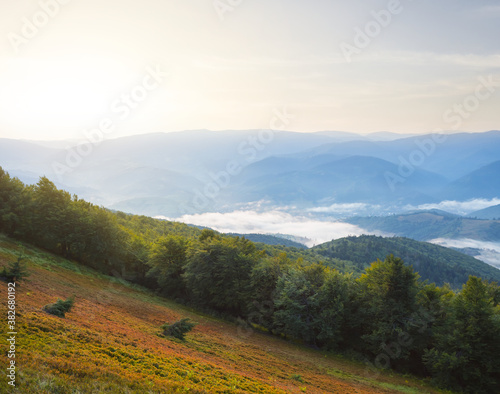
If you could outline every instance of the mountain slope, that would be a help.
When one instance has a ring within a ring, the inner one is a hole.
[[[457,179],[477,169],[500,159],[500,131],[496,130],[483,133],[463,133],[449,134],[436,137],[429,135],[424,135],[402,138],[391,141],[355,141],[328,144],[302,152],[296,157],[308,157],[321,154],[344,155],[355,155],[372,156],[398,164],[405,162],[411,162],[413,154],[418,163],[417,168],[435,172],[450,179]]]
[[[500,241],[500,220],[481,220],[466,218],[434,211],[418,211],[411,213],[396,215],[376,217],[353,217],[345,220],[346,222],[357,225],[365,229],[373,231],[377,230],[421,241],[428,241],[437,238],[446,238],[455,239],[468,238],[483,241],[496,242]]]
[[[432,197],[419,190],[433,191],[444,182],[442,177],[426,171],[416,170],[414,176],[392,189],[386,178],[386,173],[398,174],[397,166],[392,163],[374,157],[356,156],[319,164],[309,169],[302,169],[285,173],[264,175],[251,179],[242,185],[237,185],[240,190],[238,198],[248,201],[268,200],[280,204],[300,203],[314,205],[338,202],[396,203],[402,201],[412,202],[416,204],[434,201]],[[229,189],[228,193],[236,196],[237,190]]]
[[[299,171],[310,170],[317,166],[345,158],[347,156],[321,155],[305,158],[297,158],[289,156],[272,156],[248,165],[236,180],[240,184],[250,179],[257,178],[267,175],[274,175],[283,174],[295,171]]]
[[[248,161],[255,161],[273,155],[295,153],[305,149],[313,148],[332,141],[329,137],[324,136],[282,131],[269,131],[253,130],[231,131],[190,130],[180,132],[144,134],[103,141],[94,147],[92,154],[85,162],[100,163],[105,166],[101,170],[108,171],[108,163],[120,161],[135,166],[143,166],[176,171],[193,175],[225,168],[228,161],[237,160],[242,164]],[[59,160],[64,162],[66,152],[60,151]]]
[[[45,174],[49,174],[53,172],[51,164],[53,160],[61,150],[47,147],[43,147],[35,143],[23,140],[17,140],[0,138],[0,155],[1,161],[0,165],[11,170],[12,174],[19,177],[23,182],[31,181]]]
[[[391,212],[398,211],[406,205],[433,202],[443,198],[456,200],[469,198],[498,196],[498,166],[493,166],[493,162],[500,163],[500,131],[448,134],[443,142],[430,135],[415,136],[377,135],[371,137],[335,132],[306,133],[263,130],[222,131],[192,130],[180,132],[145,134],[102,141],[98,144],[87,144],[83,158],[81,148],[62,149],[61,143],[42,145],[25,141],[0,139],[0,165],[26,183],[35,183],[42,174],[55,181],[57,186],[97,204],[136,213],[171,217],[215,211],[228,211],[239,209],[249,202],[268,201],[272,204],[291,206],[296,203],[299,209],[356,201],[379,205]],[[388,183],[387,173],[400,178],[392,189]],[[369,214],[380,212],[375,206]]]
[[[500,197],[500,160],[487,165],[464,176],[445,187],[442,193],[439,193],[443,199],[458,200],[464,200],[476,198],[485,198],[490,199]]]
[[[372,262],[378,259],[382,260],[389,254],[402,258],[406,264],[411,265],[421,275],[422,279],[428,279],[440,286],[447,283],[458,289],[468,280],[469,275],[476,275],[488,280],[500,282],[500,270],[492,267],[487,264],[456,251],[436,245],[400,237],[386,238],[375,236],[360,236],[339,239],[314,247],[313,250],[326,257],[352,261],[356,264],[366,267]]]
[[[133,393],[297,393],[301,392],[314,393],[340,392],[345,393],[433,393],[438,392],[411,378],[383,372],[375,374],[362,364],[356,364],[337,357],[292,344],[237,325],[199,314],[114,278],[107,277],[85,267],[25,245],[24,249],[31,275],[30,279],[17,286],[17,337],[21,345],[17,349],[16,360],[19,367],[17,378],[18,389],[10,392],[23,394],[120,392]],[[167,321],[171,322],[187,316],[198,323],[185,342],[159,336],[161,325]],[[63,319],[44,313],[41,308],[58,297],[63,299],[75,294],[75,306]],[[19,247],[8,239],[0,235],[0,267],[19,256]],[[2,343],[2,351],[6,351],[6,345]]]
[[[262,243],[268,245],[275,245],[288,247],[292,247],[302,249],[307,249],[307,246],[298,242],[296,242],[290,239],[286,239],[281,237],[268,234],[263,234],[249,233],[243,234],[231,233],[227,234],[233,236],[238,236],[243,237],[255,243]]]
[[[6,139],[0,139],[0,165],[26,183],[36,183],[39,176],[46,176],[55,181],[58,186],[100,205],[142,214],[172,216],[178,217],[185,213],[199,213],[193,202],[208,183],[213,182],[212,175],[226,170],[228,163],[235,163],[240,168],[269,156],[294,153],[333,141],[332,137],[305,133],[263,130],[222,131],[192,130],[180,132],[145,134],[102,141],[98,144],[88,144],[91,153],[82,156],[74,146],[70,150],[46,147],[30,142]],[[177,207],[184,203],[188,206],[181,212]],[[236,176],[230,180],[235,183]]]
[[[498,205],[497,205],[480,210],[470,213],[468,216],[475,218],[482,219],[490,219],[488,220],[500,219],[500,204]]]

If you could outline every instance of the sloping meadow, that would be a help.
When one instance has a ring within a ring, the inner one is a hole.
[[[332,392],[355,393],[398,392],[436,392],[421,382],[388,373],[374,373],[364,365],[351,362],[328,353],[320,352],[256,332],[244,326],[223,321],[198,313],[156,296],[152,293],[34,248],[13,243],[7,238],[0,236],[0,265],[4,266],[18,256],[22,247],[31,276],[17,285],[17,339],[16,362],[17,370],[16,389],[12,391],[7,384],[6,378],[2,378],[0,392],[29,393],[175,393],[281,393],[298,392],[317,393]],[[184,342],[176,339],[161,336],[160,325],[178,320],[187,316],[197,323]],[[75,295],[75,306],[64,319],[50,315],[42,310],[43,306],[59,298],[63,299]],[[2,301],[2,315],[6,315],[6,304]],[[5,355],[7,345],[2,340],[2,349]]]

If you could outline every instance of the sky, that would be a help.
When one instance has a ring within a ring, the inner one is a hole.
[[[0,0],[0,137],[44,140],[81,138],[90,130],[101,128],[108,138],[144,133],[200,129],[225,130],[270,128],[276,110],[285,108],[291,116],[284,129],[307,132],[335,130],[363,133],[386,131],[401,133],[425,133],[437,130],[485,131],[499,128],[500,112],[500,6],[497,1],[431,0],[342,1],[338,0],[105,0]]]

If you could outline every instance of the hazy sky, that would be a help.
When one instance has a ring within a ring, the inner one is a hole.
[[[81,138],[84,130],[105,125],[108,137],[150,132],[192,129],[232,129],[269,128],[274,109],[286,108],[293,116],[286,129],[299,131],[339,130],[366,133],[375,131],[412,132],[422,133],[438,129],[481,131],[500,128],[500,6],[498,1],[434,0],[343,1],[333,0],[63,0],[0,0],[0,137],[42,139]]]

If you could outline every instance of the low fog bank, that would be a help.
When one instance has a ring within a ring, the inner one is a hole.
[[[496,205],[500,204],[500,199],[497,198],[489,199],[478,198],[465,201],[455,201],[451,200],[441,201],[440,203],[426,204],[421,205],[417,206],[413,206],[409,205],[405,206],[405,210],[426,210],[437,209],[445,211],[451,213],[459,215],[466,216],[471,213],[480,210]]]
[[[500,269],[500,243],[480,241],[471,239],[452,239],[439,238],[428,241],[443,246],[452,248],[467,249],[474,249],[477,255],[474,255],[475,258],[495,267],[496,268]]]
[[[185,223],[195,225],[209,227],[221,232],[228,233],[236,233],[247,234],[251,233],[272,234],[287,234],[308,239],[306,245],[310,247],[339,238],[366,234],[383,235],[391,235],[380,232],[365,230],[355,225],[341,222],[321,220],[305,216],[294,216],[288,213],[281,211],[271,211],[262,213],[255,211],[235,211],[228,213],[207,213],[192,215],[186,215],[173,220]],[[171,220],[165,217],[156,217]]]
[[[384,216],[420,210],[431,210],[436,209],[462,216],[466,216],[476,211],[500,204],[500,198],[487,199],[478,198],[465,201],[446,200],[438,203],[434,203],[418,205],[412,205],[408,204],[403,206],[383,206],[375,204],[361,203],[336,203],[329,205],[316,207],[307,209],[307,212],[313,214],[317,217],[327,217],[339,219],[357,216]]]

